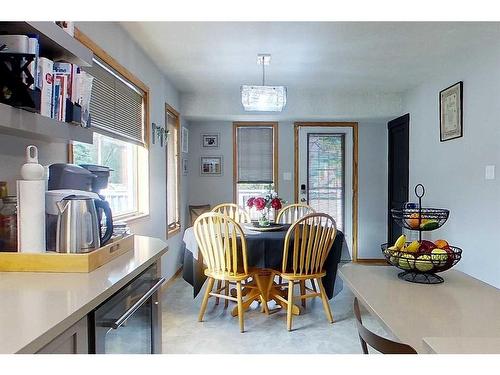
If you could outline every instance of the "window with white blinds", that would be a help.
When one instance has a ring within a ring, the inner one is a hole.
[[[237,183],[274,183],[274,128],[271,126],[239,126],[236,128],[237,166]]]
[[[90,105],[91,123],[93,127],[97,128],[113,136],[117,136],[126,141],[130,141],[144,146],[145,141],[144,112],[144,93],[138,88],[128,81],[112,68],[98,58],[94,58],[93,66],[83,69],[94,77]]]

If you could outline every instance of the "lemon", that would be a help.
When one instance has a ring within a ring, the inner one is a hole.
[[[398,248],[398,249],[402,249],[406,242],[406,235],[403,234],[397,239],[394,246]]]
[[[408,253],[404,253],[403,255],[402,253],[399,259],[399,267],[405,270],[409,270],[415,268],[415,259],[413,255]]]
[[[431,251],[431,260],[434,265],[439,266],[443,266],[447,263],[448,259],[448,253],[447,251],[443,249],[436,248]]]
[[[426,254],[417,257],[415,261],[415,266],[417,270],[424,272],[431,270],[434,266],[431,260],[431,256]]]

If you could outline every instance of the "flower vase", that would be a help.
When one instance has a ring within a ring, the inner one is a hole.
[[[270,226],[269,214],[269,210],[264,209],[262,212],[261,217],[260,217],[258,222],[260,227],[266,227]]]

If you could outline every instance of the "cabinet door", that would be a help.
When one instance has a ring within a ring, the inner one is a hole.
[[[87,316],[76,323],[36,353],[39,354],[88,354],[88,331]]]

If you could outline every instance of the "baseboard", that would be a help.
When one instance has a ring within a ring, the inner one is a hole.
[[[379,259],[375,258],[375,259],[370,258],[360,259],[358,258],[354,263],[358,264],[367,265],[371,265],[384,266],[388,265],[388,264],[387,260],[383,259]]]
[[[174,274],[161,288],[163,290],[169,288],[176,280],[181,274],[183,267],[182,269],[182,265]]]

